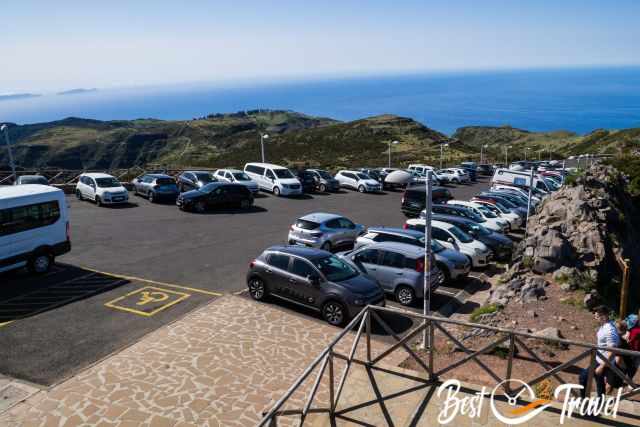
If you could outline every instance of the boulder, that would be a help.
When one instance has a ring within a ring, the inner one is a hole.
[[[593,310],[596,306],[600,305],[601,301],[599,295],[594,291],[589,293],[588,293],[584,296],[583,303],[585,307],[589,310]]]

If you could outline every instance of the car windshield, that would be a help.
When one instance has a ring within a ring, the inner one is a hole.
[[[499,201],[502,205],[508,208],[514,208],[518,206],[505,198],[501,198]]]
[[[470,209],[466,209],[465,212],[467,213],[467,217],[468,217],[474,221],[480,223],[486,222],[486,221],[483,217],[472,210]]]
[[[317,173],[324,179],[328,179],[326,180],[333,179],[333,176],[326,171],[322,170],[318,170]]]
[[[205,193],[210,193],[214,190],[220,186],[216,183],[212,183],[214,182],[202,186],[199,190],[200,192]]]
[[[488,207],[484,206],[475,206],[475,210],[476,209],[482,213],[486,218],[497,218],[497,215],[493,212]]]
[[[217,181],[216,180],[211,173],[197,173],[196,176],[198,180],[199,181],[205,184],[213,182]]]
[[[41,176],[22,176],[24,177],[20,177],[20,183],[23,184],[44,184],[44,185],[48,184],[48,182],[46,178]]]
[[[481,225],[477,224],[470,224],[469,228],[475,232],[479,235],[487,236],[491,234],[491,233],[488,229]]]
[[[436,240],[435,239],[431,239],[431,249],[433,253],[437,253],[440,252],[446,248]],[[421,243],[424,248],[425,241],[425,238],[421,237],[419,240]]]
[[[447,230],[456,237],[460,242],[465,243],[469,243],[473,241],[474,239],[468,234],[456,226],[453,226]]]
[[[357,173],[356,176],[361,180],[370,179],[370,178],[367,174],[363,173]]]
[[[350,279],[358,275],[358,272],[352,267],[335,256],[331,255],[317,260],[315,262],[316,267],[320,270],[327,280],[334,282],[338,282]]]
[[[287,169],[273,169],[273,171],[277,177],[281,179],[294,178],[294,175]]]
[[[232,174],[234,178],[238,181],[249,181],[251,180],[248,175],[247,175],[243,172],[237,172]]]
[[[108,188],[119,187],[121,186],[120,182],[116,179],[112,177],[107,177],[109,178],[98,178],[95,180],[97,184],[98,187],[103,188]]]

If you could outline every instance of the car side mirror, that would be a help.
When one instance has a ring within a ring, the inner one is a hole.
[[[447,239],[447,242],[452,243],[452,244],[455,243],[454,239],[450,237],[450,238]]]
[[[314,275],[309,275],[308,274],[307,279],[311,285],[315,287],[319,287],[320,285],[320,279],[318,276]]]

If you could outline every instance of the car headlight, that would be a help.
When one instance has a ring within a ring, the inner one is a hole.
[[[474,248],[474,252],[476,255],[480,255],[484,253],[484,251],[482,249],[478,248]]]

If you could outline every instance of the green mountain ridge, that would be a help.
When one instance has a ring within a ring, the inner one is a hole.
[[[241,167],[245,162],[260,160],[260,133],[270,134],[264,145],[267,161],[287,165],[310,165],[332,168],[387,165],[389,142],[400,141],[392,149],[392,163],[397,166],[415,162],[439,164],[441,144],[448,143],[444,160],[449,163],[465,160],[479,160],[480,147],[484,145],[485,159],[498,162],[504,158],[504,147],[509,146],[509,159],[522,158],[526,149],[529,158],[538,158],[537,152],[544,149],[542,158],[594,152],[616,154],[636,153],[640,147],[640,128],[619,130],[597,130],[584,136],[565,131],[535,132],[509,127],[470,126],[459,128],[451,138],[410,118],[391,115],[382,115],[346,122],[281,110],[253,110],[226,114],[215,114],[190,120],[169,120],[147,119],[104,121],[71,117],[53,122],[22,125],[9,124],[9,133],[17,166],[24,168],[109,169],[155,164],[179,167],[190,166],[213,167],[232,166]],[[0,150],[0,169],[8,166],[7,150]]]

